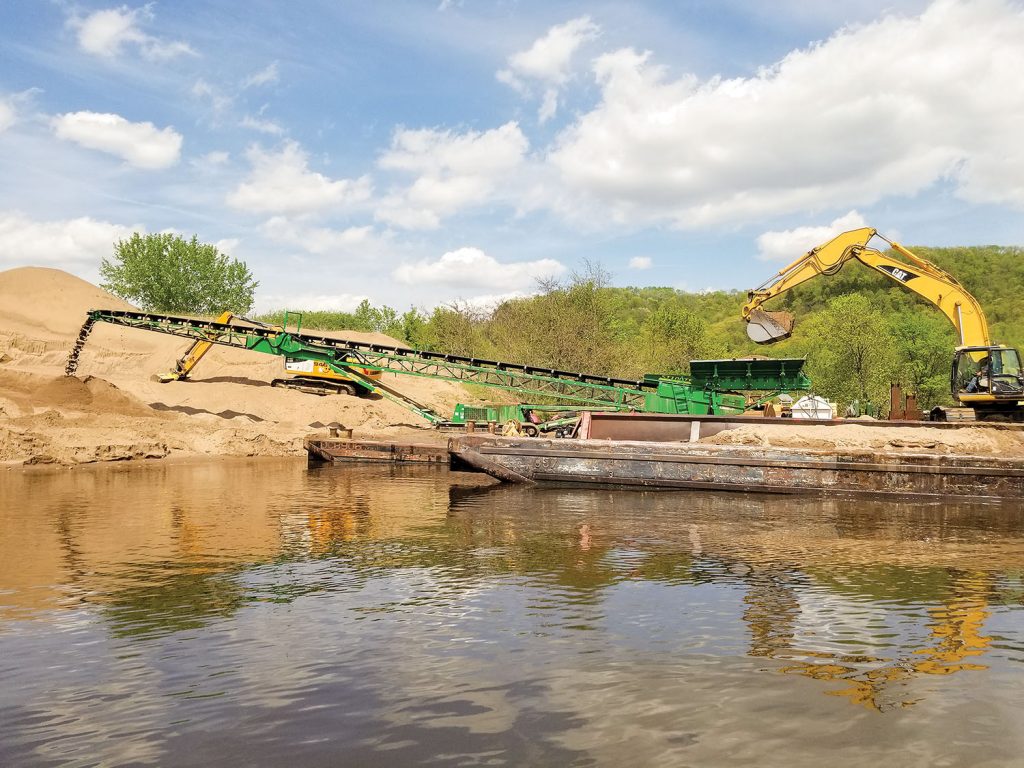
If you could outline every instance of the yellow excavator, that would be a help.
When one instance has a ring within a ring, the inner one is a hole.
[[[376,385],[383,374],[378,370],[355,368],[359,379],[344,376],[320,361],[285,358],[285,371],[289,378],[273,379],[271,386],[293,389],[317,395],[339,394],[356,395],[372,392],[368,385]],[[176,362],[172,370],[156,375],[162,383],[185,380],[215,343],[211,341],[198,340],[193,342]],[[237,320],[261,327],[278,327],[235,316],[231,311],[225,311],[216,319],[217,323],[225,324]]]
[[[764,311],[762,305],[798,285],[821,275],[834,276],[848,261],[857,261],[930,301],[951,321],[959,337],[951,367],[950,387],[953,400],[963,406],[974,409],[976,420],[1024,421],[1024,375],[1018,350],[992,343],[985,314],[977,301],[953,276],[899,244],[882,237],[874,228],[860,228],[839,235],[830,241],[812,249],[757,288],[750,291],[741,312],[750,338],[759,344],[770,344],[791,336],[795,320],[790,313]],[[897,259],[867,245],[874,236],[884,241],[903,259]]]

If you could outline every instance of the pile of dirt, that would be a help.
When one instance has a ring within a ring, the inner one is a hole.
[[[849,424],[831,425],[772,424],[766,423],[737,427],[700,440],[701,443],[756,446],[767,448],[791,448],[822,450],[923,453],[1017,457],[1024,456],[1024,432],[984,427],[963,427],[952,429],[921,427],[910,428]]]
[[[62,338],[76,334],[88,309],[100,308],[126,310],[135,309],[131,305],[88,282],[61,270],[37,267],[23,267],[0,272],[0,326],[6,331],[13,329],[38,337],[50,335]]]
[[[162,334],[97,323],[81,354],[77,379],[63,376],[65,362],[89,309],[134,309],[131,305],[74,276],[56,269],[26,267],[0,272],[0,462],[79,462],[163,456],[216,455],[302,455],[302,437],[335,421],[354,429],[358,436],[389,435],[429,430],[427,422],[389,400],[342,396],[323,397],[269,386],[272,380],[283,376],[283,359],[232,348],[213,347],[187,381],[161,384],[154,375],[167,370],[189,345],[188,340]],[[385,380],[408,395],[448,413],[456,403],[476,401],[460,384],[390,374]],[[347,331],[322,334],[359,341],[396,345],[400,342],[380,334]]]
[[[0,394],[22,415],[29,415],[42,409],[57,409],[63,413],[89,413],[147,417],[154,415],[153,409],[134,396],[124,392],[109,382],[92,376],[78,377],[48,377],[30,373],[21,373],[6,367],[0,370]]]

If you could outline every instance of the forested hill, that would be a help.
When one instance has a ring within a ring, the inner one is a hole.
[[[385,332],[415,347],[594,373],[635,376],[648,372],[685,372],[690,359],[751,355],[805,356],[817,391],[842,403],[867,397],[878,405],[887,404],[889,383],[898,382],[919,394],[925,406],[946,401],[949,366],[956,339],[952,326],[936,308],[895,282],[854,262],[833,277],[820,277],[799,286],[765,308],[791,310],[798,320],[792,339],[766,348],[749,342],[738,311],[747,297],[742,291],[689,293],[667,288],[609,288],[607,275],[596,267],[561,284],[546,285],[538,296],[505,302],[489,316],[455,305],[426,312],[414,309],[401,314],[389,307],[374,307],[364,302],[355,313],[305,312],[305,326],[327,329],[347,328]],[[914,252],[955,275],[985,308],[994,341],[1024,349],[1024,249],[1017,247],[979,246],[954,248],[911,247]],[[772,273],[772,265],[765,265],[765,275],[751,275],[752,286]],[[280,313],[271,313],[263,319],[276,321]]]

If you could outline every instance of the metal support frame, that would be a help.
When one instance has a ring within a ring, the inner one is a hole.
[[[151,313],[117,310],[90,310],[79,342],[72,351],[66,371],[71,376],[77,368],[77,360],[87,335],[85,328],[103,322],[282,356],[319,360],[348,375],[353,368],[365,368],[404,375],[413,375],[481,385],[526,395],[554,397],[566,402],[625,410],[642,408],[646,391],[656,390],[656,382],[639,381],[557,370],[414,349],[307,334],[292,333],[281,329],[247,326]]]

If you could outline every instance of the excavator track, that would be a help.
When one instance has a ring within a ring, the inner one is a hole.
[[[340,382],[323,379],[303,378],[298,377],[291,379],[275,379],[270,382],[272,387],[290,389],[321,396],[336,395],[358,396],[357,386],[347,382]]]

